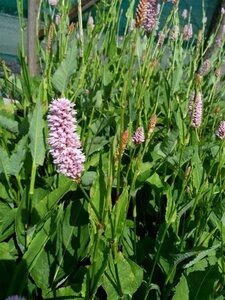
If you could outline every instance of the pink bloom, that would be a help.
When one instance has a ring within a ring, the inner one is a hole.
[[[221,14],[224,15],[225,13],[225,8],[223,6],[221,9]]]
[[[49,113],[47,118],[48,122],[49,130],[49,137],[48,142],[51,148],[50,152],[53,157],[53,162],[57,167],[57,172],[61,173],[75,180],[79,180],[79,179],[84,168],[83,164],[85,160],[85,156],[82,151],[80,138],[76,132],[76,121],[75,116],[77,111],[73,109],[74,105],[69,100],[64,98],[56,99],[49,105]]]
[[[90,15],[88,19],[88,22],[87,23],[91,31],[93,31],[93,30],[95,26],[93,17]]]
[[[178,38],[179,32],[179,26],[177,25],[175,25],[174,28],[171,28],[170,33],[170,38],[173,42],[174,41]]]
[[[193,34],[193,31],[192,24],[188,24],[190,25],[185,25],[183,31],[183,38],[186,42],[187,41],[192,38]]]
[[[59,25],[61,19],[61,15],[60,14],[56,14],[55,19],[56,26],[57,25]]]
[[[162,46],[164,42],[165,38],[165,34],[161,31],[159,32],[158,41],[159,45]]]
[[[58,2],[58,0],[49,0],[49,5],[53,6],[57,6]]]
[[[200,71],[200,75],[203,76],[207,74],[210,70],[211,66],[211,63],[209,59],[206,59],[203,63],[203,64]]]
[[[140,144],[144,142],[145,140],[144,131],[143,127],[138,127],[135,133],[132,138],[133,143],[136,144]]]
[[[186,9],[184,9],[182,13],[182,15],[183,19],[187,19],[188,14],[188,10]]]
[[[149,33],[153,31],[157,25],[158,20],[159,8],[159,0],[139,0],[139,2],[136,11],[136,27],[143,27],[145,31],[145,32]]]
[[[146,32],[148,33],[152,32],[155,27],[156,27],[158,20],[159,9],[159,5],[158,0],[147,0],[146,14],[146,18],[145,18],[143,26]]]
[[[191,123],[192,127],[196,128],[200,127],[202,120],[202,97],[200,92],[198,92],[197,97],[193,92],[190,97],[189,108],[188,115],[192,117],[192,119]]]
[[[221,121],[218,128],[215,133],[217,137],[221,139],[222,141],[225,137],[225,121]]]

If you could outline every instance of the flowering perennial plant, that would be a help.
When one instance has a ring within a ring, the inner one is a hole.
[[[76,110],[73,109],[74,105],[68,99],[62,98],[60,99],[55,99],[49,106],[49,113],[47,118],[48,122],[49,130],[49,137],[48,141],[51,148],[50,153],[52,154],[54,163],[57,167],[57,171],[75,180],[79,180],[79,179],[84,168],[83,164],[85,160],[85,156],[82,151],[80,138],[76,132],[76,119],[75,121]]]

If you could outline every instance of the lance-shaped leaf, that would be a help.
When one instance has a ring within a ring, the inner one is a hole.
[[[26,149],[27,136],[24,136],[18,143],[16,146],[14,151],[9,160],[8,169],[8,174],[11,175],[17,176],[19,173],[22,167],[24,159],[25,159]]]
[[[31,119],[29,132],[30,144],[30,148],[33,160],[33,162],[37,165],[43,165],[43,163],[45,155],[45,149],[43,131],[43,124],[42,109],[40,100],[38,100],[35,107],[33,114]]]

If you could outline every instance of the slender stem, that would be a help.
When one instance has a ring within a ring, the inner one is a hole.
[[[147,286],[145,295],[144,300],[147,300],[149,293],[151,289],[151,285],[152,279],[155,269],[156,265],[158,262],[159,257],[163,243],[169,227],[170,225],[170,223],[167,223],[164,230],[162,237],[160,241],[160,243],[155,257],[152,269],[150,275],[149,280]]]
[[[82,63],[84,60],[84,42],[83,31],[82,16],[82,9],[81,0],[78,0],[78,19],[79,29],[80,41],[81,49],[81,53]]]
[[[90,198],[81,184],[79,186],[83,193],[86,199],[90,205],[94,212],[97,218],[99,223],[100,223],[101,219],[99,214],[97,210],[92,202]]]
[[[30,187],[29,191],[29,195],[33,195],[34,191],[35,180],[36,176],[37,167],[35,163],[33,162],[32,166],[31,177]]]

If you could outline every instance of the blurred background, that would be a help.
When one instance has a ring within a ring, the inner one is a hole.
[[[16,62],[17,60],[18,47],[20,46],[20,31],[18,15],[17,10],[17,0],[0,0],[0,58],[10,62]],[[192,17],[191,21],[194,27],[195,32],[201,27],[202,13],[202,0],[180,0],[180,10],[192,8]],[[221,1],[219,0],[205,0],[205,6],[207,18],[207,28],[212,27],[214,22],[217,11]],[[129,5],[130,1],[128,0],[122,0],[122,20],[120,26],[122,31],[126,21],[125,18],[125,14],[126,10]],[[161,21],[162,26],[172,6],[172,3],[167,3]],[[28,9],[28,0],[24,0],[24,15],[27,19]],[[76,0],[71,0],[71,4],[76,5]],[[90,11],[92,8],[88,10]]]

